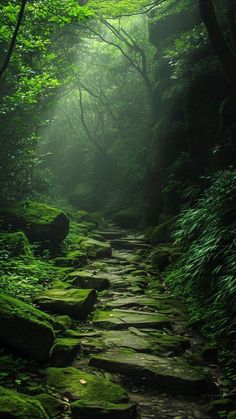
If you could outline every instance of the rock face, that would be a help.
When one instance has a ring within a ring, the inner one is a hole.
[[[17,392],[1,387],[0,388],[0,417],[4,419],[30,419],[34,418],[41,419],[49,419],[42,406],[39,401],[38,401],[33,398]]]
[[[107,379],[97,375],[88,373],[84,371],[71,367],[66,368],[49,368],[46,370],[47,374],[47,385],[55,388],[61,394],[68,393],[71,399],[76,401],[72,403],[72,414],[73,418],[83,418],[98,417],[104,418],[114,417],[110,414],[119,412],[128,413],[135,408],[127,402],[128,398],[123,388]],[[128,417],[130,415],[125,416],[115,416],[123,418]]]
[[[32,255],[28,240],[24,233],[22,232],[17,232],[13,233],[1,233],[0,236],[0,250],[1,248],[8,252],[9,257],[31,257]]]
[[[17,229],[23,229],[30,240],[30,241],[43,242],[48,241],[56,244],[64,240],[68,233],[69,229],[69,220],[65,213],[59,209],[40,203],[28,201],[14,206],[4,211],[4,218],[6,218],[7,222]]]
[[[0,297],[0,341],[4,344],[21,353],[39,361],[44,361],[48,359],[50,350],[54,342],[54,334],[52,326],[53,320],[51,317],[32,306],[22,302],[14,298],[2,294]]]
[[[100,355],[93,356],[90,361],[90,365],[101,368],[108,371],[124,374],[137,379],[139,378],[143,379],[145,377],[147,383],[154,385],[156,390],[161,391],[167,391],[174,394],[182,394],[191,395],[204,393],[207,388],[207,379],[203,369],[199,370],[195,367],[193,367],[181,358],[162,358],[147,354],[143,354],[137,353],[131,350],[118,349],[115,351],[108,351]]]
[[[81,290],[72,288],[67,290],[59,289],[50,289],[35,299],[35,302],[43,309],[53,313],[64,314],[68,315],[72,317],[77,320],[85,320],[92,310],[96,300],[96,291],[89,289]]]

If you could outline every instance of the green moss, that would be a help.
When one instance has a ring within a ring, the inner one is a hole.
[[[101,242],[92,238],[84,237],[80,237],[77,239],[77,243],[80,249],[81,250],[86,253],[89,257],[99,258],[100,257],[110,257],[112,254],[112,250],[110,244],[107,242]]]
[[[41,419],[48,419],[48,417],[39,401],[36,400],[32,397],[27,396],[23,394],[1,387],[0,388],[0,417],[11,417],[11,419],[30,419],[34,418]]]
[[[71,394],[72,398],[86,401],[87,402],[104,402],[119,403],[127,400],[127,395],[123,388],[107,379],[98,375],[91,374],[84,371],[71,367],[66,368],[49,368],[46,370],[47,374],[47,385],[50,387],[54,387],[58,392],[62,394],[67,392]]]
[[[70,316],[78,320],[85,320],[91,311],[96,300],[96,291],[89,289],[76,289],[71,289],[66,290],[62,289],[50,289],[41,295],[35,298],[35,302],[42,308],[54,313],[65,314]]]
[[[80,267],[85,265],[87,260],[87,257],[85,252],[78,250],[70,252],[65,256],[63,257],[59,257],[55,259],[55,264],[59,266],[72,267],[77,268],[75,267]]]
[[[55,316],[53,317],[55,321],[55,329],[59,329],[60,331],[64,331],[70,329],[71,325],[72,325],[72,321],[70,317],[66,315],[63,315],[59,316]]]
[[[54,341],[54,334],[52,324],[54,323],[52,318],[34,307],[9,296],[2,294],[0,296],[0,331],[1,341],[13,348],[18,350],[24,354],[29,356],[37,360],[46,360]]]
[[[232,411],[228,414],[227,419],[236,419],[236,410]]]
[[[0,233],[0,246],[1,252],[3,251],[7,253],[8,256],[13,257],[19,256],[22,257],[32,257],[32,254],[29,243],[27,238],[23,232],[16,232],[14,233]]]
[[[146,236],[147,241],[152,244],[164,243],[170,241],[171,233],[173,229],[173,221],[171,220],[154,227],[150,227],[147,231]]]
[[[58,417],[60,417],[59,415],[63,412],[65,404],[60,400],[54,397],[43,393],[35,396],[34,396],[36,400],[38,400],[41,404],[45,410],[45,411],[48,415],[50,419]]]
[[[62,241],[68,233],[69,229],[69,220],[65,213],[59,209],[40,203],[32,201],[27,201],[18,203],[4,210],[4,214],[3,215],[10,225],[11,224],[14,228],[23,229],[26,233],[30,240],[42,242],[49,241],[55,243]]]

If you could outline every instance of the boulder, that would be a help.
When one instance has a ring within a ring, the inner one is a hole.
[[[107,258],[111,257],[112,253],[112,250],[110,245],[108,242],[104,242],[94,239],[90,237],[84,237],[79,239],[79,247],[81,251],[85,252],[88,256],[88,257],[95,258]]]
[[[7,295],[1,294],[0,297],[0,339],[1,343],[10,347],[13,349],[38,361],[44,361],[48,359],[51,348],[54,342],[53,319],[45,313],[32,306]]]
[[[56,244],[64,240],[68,233],[69,229],[69,220],[65,213],[59,209],[40,203],[31,201],[28,201],[12,206],[4,211],[3,216],[9,224],[13,226],[16,229],[23,229],[30,241],[43,242],[49,241],[50,242]]]
[[[139,211],[135,208],[129,208],[118,211],[113,217],[113,221],[118,225],[124,228],[135,228],[140,224],[142,217]]]
[[[54,261],[57,266],[68,267],[76,268],[84,266],[86,264],[87,258],[86,253],[79,250],[74,251],[70,252],[66,255],[61,257],[57,257]]]
[[[33,419],[31,418],[40,419],[49,419],[44,409],[38,400],[32,397],[27,396],[21,393],[2,387],[0,387],[0,418],[9,419]]]
[[[0,233],[0,249],[6,252],[9,258],[10,257],[32,257],[32,254],[29,243],[27,238],[23,232],[19,231],[20,232],[8,233]]]
[[[166,222],[165,222],[154,227],[150,227],[147,231],[146,236],[147,241],[151,244],[165,243],[170,241],[171,235],[173,228],[173,221],[171,220]]]
[[[43,309],[53,313],[64,314],[68,315],[77,320],[86,320],[88,316],[92,310],[96,300],[96,291],[89,289],[82,290],[73,288],[68,290],[58,289],[50,289],[41,295],[35,298],[35,302]]]

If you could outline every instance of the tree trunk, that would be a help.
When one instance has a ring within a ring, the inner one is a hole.
[[[200,13],[207,30],[211,43],[225,71],[228,76],[233,83],[236,84],[236,59],[230,47],[227,43],[225,39],[219,26],[214,6],[212,0],[199,0]]]
[[[23,18],[27,0],[22,0],[21,5],[21,6],[18,17],[16,26],[10,43],[6,56],[2,65],[0,68],[0,78],[2,77],[6,70],[8,66],[14,49],[16,42],[17,37]]]

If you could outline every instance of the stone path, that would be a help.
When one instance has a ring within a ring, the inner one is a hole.
[[[81,401],[72,409],[73,417],[84,418],[115,418],[166,419],[170,418],[181,419],[208,418],[205,407],[211,393],[215,391],[211,371],[198,357],[199,339],[186,328],[186,317],[181,303],[175,300],[165,289],[161,283],[158,272],[148,263],[149,247],[145,242],[143,237],[136,234],[129,234],[111,225],[107,225],[106,231],[97,233],[111,242],[113,249],[112,257],[91,263],[81,270],[69,274],[72,285],[100,290],[95,308],[90,321],[85,324],[78,323],[73,331],[65,331],[65,337],[79,338],[82,348],[82,355],[74,360],[72,365],[81,371],[97,371],[104,374],[114,382],[122,385],[128,393],[130,404],[117,412],[115,408],[104,415],[94,407],[88,411],[81,408]],[[55,379],[51,378],[51,384],[56,385]]]
[[[112,255],[107,258],[92,260],[85,267],[69,272],[63,282],[55,281],[54,286],[36,299],[36,303],[43,309],[53,314],[58,331],[56,342],[51,353],[50,367],[43,371],[49,393],[56,390],[69,405],[60,418],[96,419],[109,418],[126,419],[130,418],[149,419],[208,419],[206,406],[216,389],[213,383],[215,371],[207,365],[200,356],[201,339],[193,334],[186,326],[187,320],[182,303],[174,299],[162,284],[160,275],[150,262],[151,247],[145,243],[144,237],[136,233],[132,234],[107,223],[105,230],[95,233],[100,239],[109,240],[113,249]]]

